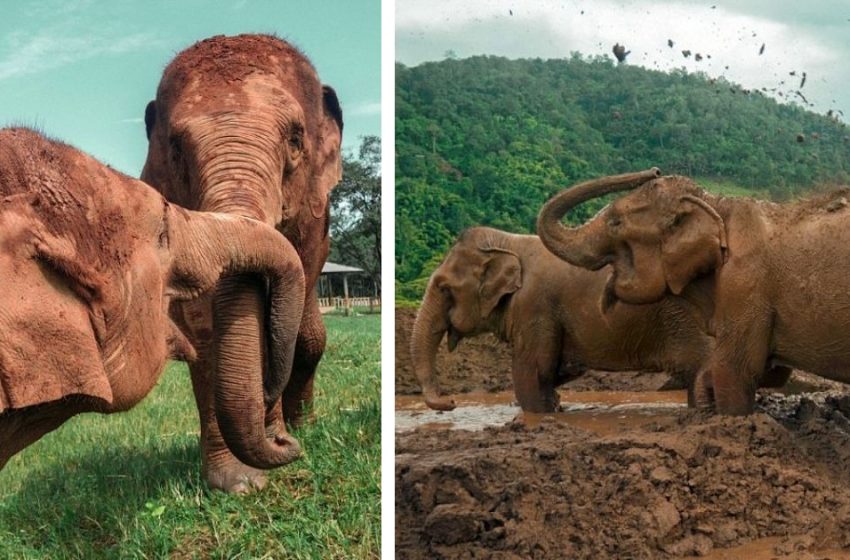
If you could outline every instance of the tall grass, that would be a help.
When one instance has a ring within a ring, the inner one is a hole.
[[[154,391],[139,406],[127,413],[108,416],[89,414],[76,417],[12,459],[0,475],[0,558],[180,558],[378,558],[380,546],[380,316],[327,317],[328,345],[317,379],[314,422],[295,432],[305,450],[303,459],[270,473],[268,486],[259,493],[240,497],[209,490],[201,480],[198,441],[199,427],[187,369],[184,363],[171,363]]]

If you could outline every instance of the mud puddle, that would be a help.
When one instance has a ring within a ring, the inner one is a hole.
[[[685,391],[641,392],[588,391],[563,391],[559,392],[561,404],[560,411],[553,414],[523,413],[515,402],[513,393],[508,391],[495,393],[468,393],[455,397],[457,408],[452,411],[434,411],[427,408],[421,398],[416,396],[396,396],[396,433],[417,429],[449,429],[479,431],[490,426],[502,426],[514,420],[533,428],[545,420],[550,419],[602,435],[612,434],[640,427],[655,421],[674,418],[678,410],[686,407],[686,395]]]

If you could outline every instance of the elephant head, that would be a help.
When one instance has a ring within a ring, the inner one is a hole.
[[[411,354],[416,377],[421,385],[426,404],[435,410],[452,410],[455,403],[442,396],[435,374],[435,360],[438,347],[443,337],[448,333],[448,347],[452,352],[462,338],[483,332],[497,330],[497,311],[507,298],[522,286],[522,271],[519,256],[503,244],[505,233],[487,228],[472,228],[462,233],[443,261],[431,276],[412,331]]]
[[[639,304],[656,302],[669,293],[679,295],[693,279],[722,265],[725,259],[726,233],[724,221],[712,205],[708,195],[687,178],[676,176],[661,177],[657,167],[647,171],[604,178],[579,184],[558,194],[545,204],[538,217],[537,226],[538,234],[546,247],[562,259],[590,270],[596,270],[608,264],[614,267],[607,289],[606,302],[621,300],[626,303]],[[567,228],[559,222],[568,210],[589,199],[622,190],[634,190],[606,207],[587,223],[577,228]]]
[[[117,172],[74,149],[26,129],[0,130],[0,247],[0,274],[6,286],[0,339],[0,412],[56,401],[74,394],[97,398],[103,411],[125,410],[140,400],[154,384],[169,355],[190,355],[194,351],[166,314],[171,299],[191,299],[214,289],[222,276],[246,274],[259,276],[269,283],[270,338],[278,342],[270,351],[268,387],[282,387],[291,368],[304,294],[303,271],[293,247],[280,233],[259,221],[236,216],[188,211],[169,203],[151,187]],[[231,437],[247,463],[266,468],[288,463],[300,454],[298,444],[285,433],[266,437],[263,422],[265,412],[260,378],[242,380],[223,375],[216,380],[217,412],[236,426]],[[215,339],[223,341],[218,359],[225,363],[236,358],[226,353],[226,339],[236,337],[241,324],[224,321],[216,325]],[[235,398],[240,390],[253,397]]]
[[[309,60],[292,46],[275,37],[263,35],[242,35],[234,37],[217,36],[199,42],[182,52],[166,67],[154,100],[147,105],[144,118],[149,148],[141,178],[165,194],[167,198],[189,209],[245,215],[274,226],[288,235],[303,227],[302,209],[325,224],[330,192],[340,179],[342,170],[340,150],[343,125],[342,112],[334,89],[321,83]]]
[[[312,291],[328,253],[329,193],[341,178],[342,112],[334,89],[321,83],[313,66],[301,52],[278,38],[265,35],[242,35],[234,37],[217,36],[199,42],[178,54],[165,70],[154,100],[147,105],[144,118],[150,146],[141,178],[159,190],[167,199],[190,209],[246,216],[276,227],[292,242],[302,262],[307,288]],[[224,281],[214,299],[215,323],[241,325],[219,343],[218,354],[232,359],[216,361],[216,377],[229,379],[227,385],[252,402],[257,395],[245,395],[240,380],[251,380],[246,386],[263,387],[267,404],[281,392],[280,380],[269,376],[263,355],[275,351],[274,329],[264,286],[243,275]],[[227,418],[217,416],[225,441],[239,459],[245,461],[239,452],[234,432],[238,414]]]

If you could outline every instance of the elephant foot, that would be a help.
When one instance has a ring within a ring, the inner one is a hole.
[[[242,464],[234,459],[230,464],[205,468],[204,477],[211,488],[235,494],[247,494],[261,490],[267,485],[268,480],[265,471]]]

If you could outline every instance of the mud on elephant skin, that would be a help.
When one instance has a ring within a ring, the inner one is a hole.
[[[214,288],[221,275],[249,273],[267,279],[270,286],[273,317],[283,316],[303,307],[303,269],[293,247],[281,234],[255,220],[218,214],[191,212],[169,203],[154,189],[116,171],[73,148],[24,128],[0,130],[0,277],[3,281],[0,321],[0,464],[75,414],[86,411],[109,413],[130,409],[154,387],[168,357],[192,358],[195,350],[166,314],[171,301],[192,299]],[[288,463],[299,455],[299,444],[282,430],[266,437],[261,424],[243,428],[245,460],[266,468]],[[285,380],[292,366],[298,320],[286,319],[273,323],[281,346],[269,356],[270,374]],[[220,414],[244,413],[245,403],[232,400],[226,377],[217,382],[215,408]],[[227,338],[235,325],[220,324],[213,337]],[[262,400],[252,403],[264,412]]]
[[[178,54],[165,70],[153,101],[148,104],[144,117],[150,146],[141,178],[159,190],[169,200],[193,210],[222,212],[254,218],[277,228],[292,242],[303,266],[306,287],[304,312],[297,317],[300,324],[293,371],[284,390],[281,404],[270,409],[265,420],[268,431],[276,431],[281,424],[299,425],[312,402],[314,373],[324,350],[326,335],[319,311],[315,288],[329,249],[329,193],[341,178],[342,111],[333,88],[322,84],[312,64],[302,53],[284,41],[269,35],[241,35],[232,37],[218,36],[200,41]],[[263,377],[264,355],[280,343],[273,338],[266,318],[269,301],[264,285],[247,276],[232,278],[213,301],[211,297],[173,307],[173,315],[197,349],[199,357],[189,365],[201,423],[203,475],[212,487],[240,492],[264,486],[265,474],[239,461],[232,453],[232,427],[213,411],[214,393],[211,380],[223,374],[233,379],[257,380]],[[241,328],[218,349],[210,343],[209,334],[219,322],[238,322]],[[215,352],[235,359],[213,361]],[[246,403],[257,398],[258,394],[243,393]]]
[[[453,401],[441,395],[435,369],[436,352],[442,339],[447,336],[449,349],[453,350],[462,339],[490,332],[511,345],[513,386],[520,405],[525,411],[548,412],[558,407],[556,387],[590,369],[614,371],[637,370],[665,371],[691,380],[714,345],[688,303],[671,299],[647,306],[618,305],[605,314],[599,307],[608,280],[605,271],[591,272],[564,262],[550,253],[536,236],[512,234],[486,227],[475,227],[463,232],[431,277],[411,336],[411,358],[427,404],[434,409],[453,409]]]
[[[568,262],[594,270],[610,264],[609,299],[630,303],[655,302],[672,295],[692,302],[701,312],[716,336],[716,345],[695,384],[698,402],[726,414],[752,413],[756,389],[768,367],[798,368],[836,381],[850,382],[850,340],[845,333],[850,314],[850,283],[846,263],[850,262],[850,217],[847,200],[850,193],[846,188],[808,200],[779,204],[744,198],[725,198],[707,193],[687,177],[673,176],[661,177],[657,168],[645,172],[609,177],[583,183],[558,194],[543,207],[538,218],[538,232],[548,248]],[[623,190],[632,191],[611,203],[587,223],[577,228],[564,227],[559,221],[570,208],[600,195]]]

